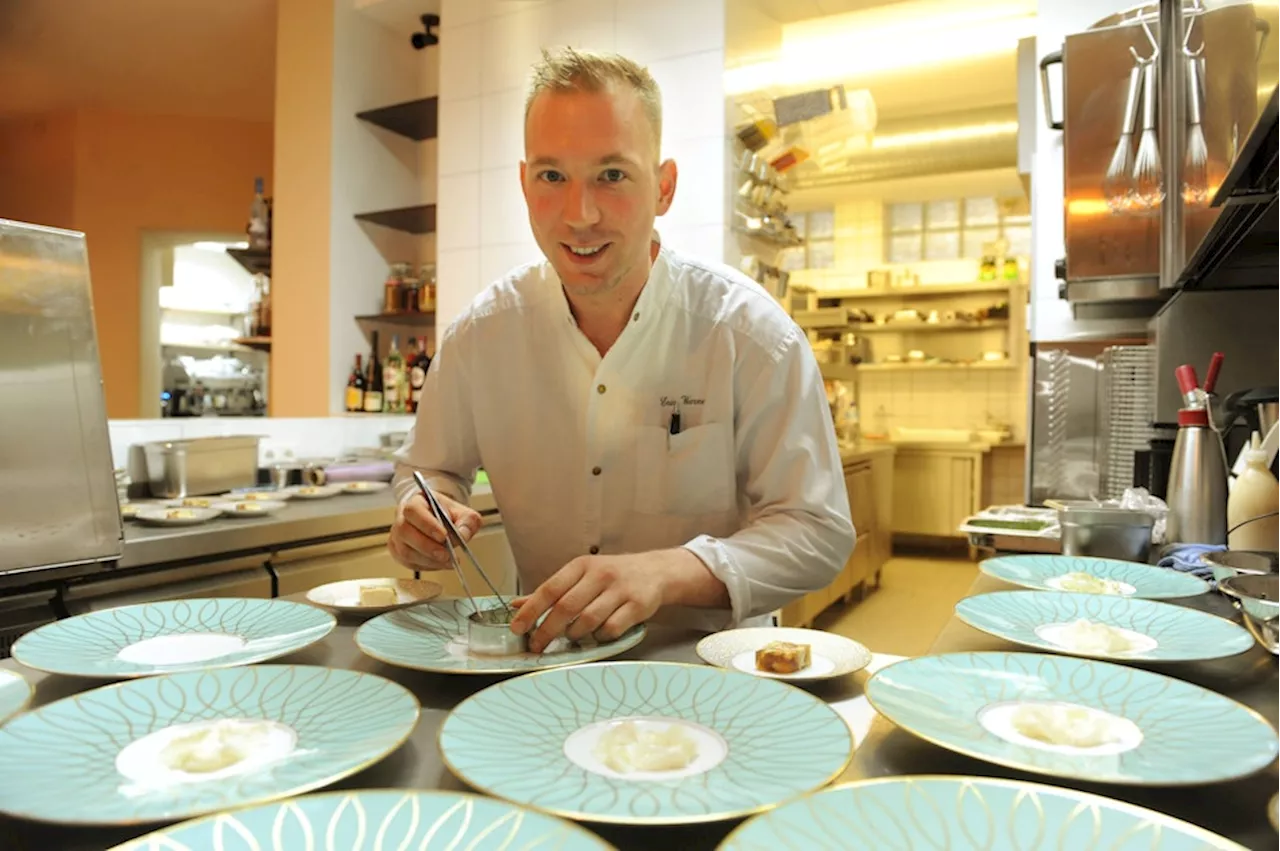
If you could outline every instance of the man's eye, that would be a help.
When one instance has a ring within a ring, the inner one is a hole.
[[[608,183],[616,183],[626,179],[626,173],[620,169],[612,168],[604,171],[602,175],[603,180]]]
[[[560,172],[552,170],[547,170],[540,173],[539,177],[542,181],[550,183],[558,183],[563,181],[564,177]]]

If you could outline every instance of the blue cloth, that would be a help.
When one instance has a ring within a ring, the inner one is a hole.
[[[1208,552],[1225,551],[1226,547],[1222,545],[1194,544],[1178,544],[1166,548],[1156,566],[1194,575],[1210,583],[1211,587],[1217,587],[1210,566],[1201,561],[1201,555]]]

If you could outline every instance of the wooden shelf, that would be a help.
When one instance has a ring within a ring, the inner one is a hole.
[[[228,248],[225,253],[234,259],[251,274],[264,274],[269,276],[271,272],[271,249],[253,249],[249,248],[243,249]]]
[[[864,288],[843,290],[816,290],[814,294],[818,300],[883,299],[925,298],[972,294],[1006,292],[1020,284],[1015,281],[992,281],[957,285],[918,286],[914,287],[877,289]]]
[[[429,204],[410,207],[356,214],[354,218],[358,220],[416,235],[436,232],[436,204]]]
[[[356,114],[357,118],[415,141],[420,141],[436,138],[438,131],[438,97],[429,97],[412,101],[360,112]]]
[[[857,333],[908,333],[962,331],[977,331],[1007,328],[1010,323],[1006,318],[976,322],[944,322],[934,323],[901,321],[883,324],[859,323],[851,323],[847,326],[850,332]]]
[[[355,319],[360,322],[373,322],[414,326],[434,325],[435,315],[434,310],[425,312],[406,312],[356,316]]]
[[[235,343],[248,348],[263,351],[270,351],[272,341],[270,336],[255,336],[251,337],[236,338]]]
[[[825,363],[820,364],[820,371],[823,377],[830,380],[855,380],[859,372],[891,372],[969,370],[990,371],[1015,369],[1018,365],[1009,359],[1005,361],[961,363],[904,362],[851,364],[846,365]]]
[[[232,309],[222,309],[205,307],[165,305],[161,304],[161,309],[165,311],[203,315],[228,316],[241,316],[251,312],[248,308],[240,310]]]
[[[166,349],[196,352],[219,353],[242,353],[254,350],[247,346],[234,342],[219,344],[187,343],[162,341],[160,345],[162,349]]]

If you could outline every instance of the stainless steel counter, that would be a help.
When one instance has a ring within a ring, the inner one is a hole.
[[[877,716],[864,738],[857,722],[867,708],[862,692],[869,673],[864,672],[812,686],[809,690],[833,706],[853,725],[860,744],[844,780],[901,774],[952,773],[1021,778],[1051,785],[1073,786],[1163,811],[1218,832],[1252,848],[1276,848],[1276,835],[1265,818],[1265,802],[1277,786],[1276,764],[1254,776],[1229,783],[1178,790],[1091,786],[1016,772],[960,756],[917,739]],[[354,643],[352,634],[361,621],[345,620],[324,642],[277,661],[281,663],[323,665],[378,674],[408,687],[423,705],[419,722],[407,744],[376,765],[340,783],[333,788],[465,788],[441,763],[436,742],[438,729],[453,706],[496,679],[439,675],[394,668],[362,655]],[[1163,667],[1156,670],[1212,687],[1256,709],[1275,724],[1277,716],[1277,679],[1274,658],[1255,646],[1250,652],[1218,663]],[[146,826],[108,830],[76,829],[22,822],[0,816],[0,830],[10,851],[96,851],[147,832]],[[590,827],[623,851],[666,847],[688,851],[713,850],[735,822],[675,828]],[[697,662],[693,648],[700,634],[655,626],[646,641],[619,658]],[[952,619],[937,640],[932,652],[1013,649],[1012,645],[979,633]],[[36,688],[36,707],[102,684],[42,675],[5,660],[0,666],[21,670]],[[1183,603],[1225,615],[1230,609],[1221,598],[1204,596]],[[973,594],[1007,586],[983,577],[971,588]]]

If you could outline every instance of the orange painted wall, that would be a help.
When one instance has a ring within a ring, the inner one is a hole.
[[[0,120],[0,218],[66,228],[74,228],[75,112],[66,111]]]
[[[76,176],[74,190],[75,227],[86,234],[94,293],[97,325],[109,418],[139,417],[138,397],[141,236],[148,230],[244,233],[255,176],[265,176],[270,192],[274,127],[268,122],[81,111],[76,122]]]

